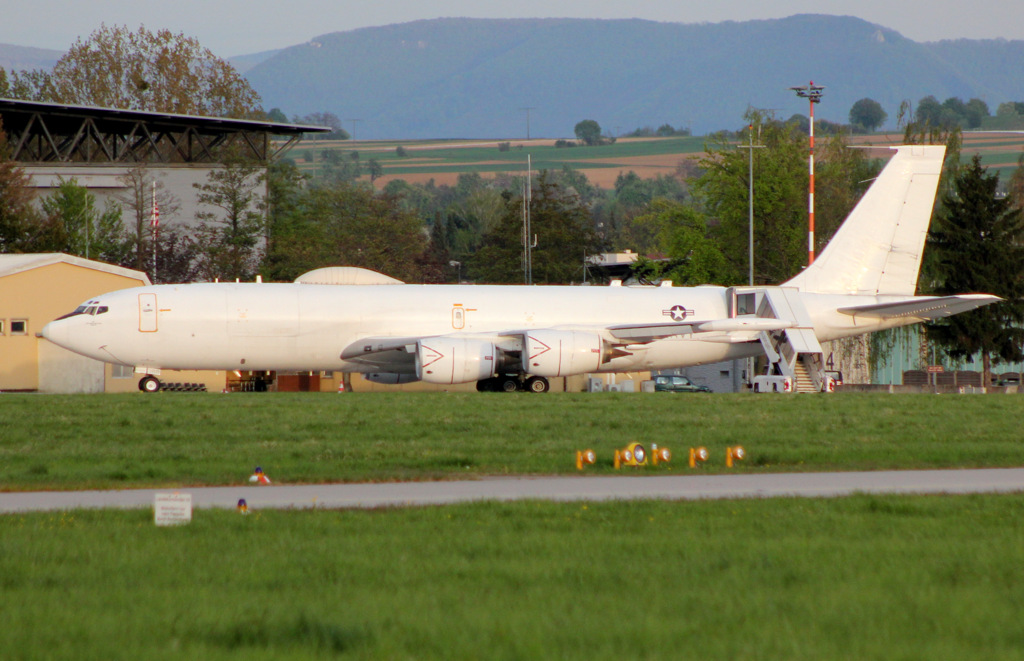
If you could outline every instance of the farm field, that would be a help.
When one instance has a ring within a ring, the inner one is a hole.
[[[149,511],[88,511],[0,516],[0,648],[9,659],[398,659],[780,659],[826,661],[833,659],[1019,659],[1024,637],[1020,614],[1024,580],[1024,494],[994,496],[854,497],[835,499],[784,499],[674,503],[644,501],[591,504],[534,502],[352,511],[198,511],[191,525],[157,529]]]
[[[620,138],[615,144],[598,147],[556,148],[554,140],[544,139],[523,140],[381,141],[310,141],[298,145],[289,154],[304,171],[311,171],[320,166],[320,155],[323,150],[338,151],[345,157],[357,150],[362,162],[376,158],[385,173],[374,182],[379,188],[395,178],[413,183],[424,183],[432,179],[438,184],[454,185],[460,173],[478,173],[486,177],[505,175],[521,176],[526,170],[527,153],[531,157],[534,170],[570,167],[585,174],[590,182],[603,188],[612,188],[618,174],[633,171],[644,178],[673,174],[680,163],[703,155],[706,137],[640,138]],[[976,153],[981,153],[983,165],[998,171],[1003,182],[1007,180],[1024,148],[1024,134],[964,133],[963,160]],[[902,141],[902,135],[894,133],[852,137],[851,142],[857,144],[895,145]],[[396,151],[399,146],[407,152],[405,157],[398,156]],[[508,151],[499,151],[501,142],[508,142]]]
[[[700,471],[723,472],[725,447],[743,445],[749,458],[732,470],[768,472],[1024,466],[1024,449],[1019,430],[1024,398],[1010,395],[906,395],[839,393],[832,396],[778,396],[739,394],[550,393],[540,396],[524,393],[271,393],[167,393],[152,395],[70,395],[0,394],[0,491],[225,485],[245,484],[257,464],[276,482],[285,484],[370,481],[462,479],[492,475],[574,474],[576,450],[593,448],[599,461],[588,473],[613,474],[613,451],[635,441],[667,447],[676,455],[673,463],[640,469],[655,473],[690,472],[684,459],[690,447],[707,446],[712,458]]]

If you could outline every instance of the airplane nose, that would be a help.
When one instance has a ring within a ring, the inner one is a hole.
[[[45,325],[41,332],[44,338],[57,345],[62,347],[66,347],[68,336],[68,331],[67,324],[62,320],[56,320]]]

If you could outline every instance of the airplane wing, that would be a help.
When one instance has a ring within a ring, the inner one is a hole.
[[[689,323],[663,324],[640,324],[605,326],[588,328],[591,332],[604,333],[620,344],[642,344],[673,336],[697,334],[719,335],[721,337],[709,337],[708,341],[729,342],[734,341],[726,334],[737,333],[739,341],[750,341],[757,332],[792,328],[796,323],[788,320],[746,317],[711,320]],[[367,337],[349,345],[341,353],[341,359],[363,364],[384,372],[406,373],[413,370],[417,342],[427,337]],[[493,339],[500,347],[505,339],[513,344],[504,348],[518,350],[522,348],[520,338],[536,329],[519,329],[481,334],[475,333],[471,336]],[[578,331],[582,327],[572,327]]]
[[[943,318],[1004,300],[996,296],[983,294],[970,294],[942,297],[919,297],[904,301],[839,308],[838,312],[852,316],[859,316],[882,319],[908,317],[927,319]]]
[[[771,318],[751,317],[738,317],[690,323],[668,324],[619,325],[608,327],[608,332],[615,338],[624,342],[641,343],[678,335],[719,332],[729,333],[736,332],[754,332],[780,330],[796,326],[794,321]]]

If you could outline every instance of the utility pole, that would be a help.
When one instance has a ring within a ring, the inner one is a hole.
[[[519,109],[526,112],[526,140],[530,140],[530,112],[536,108],[534,107],[524,107]]]
[[[350,118],[345,120],[352,122],[351,140],[354,141],[356,140],[356,123],[363,121],[362,119],[356,119]]]
[[[809,169],[810,173],[809,194],[809,243],[808,266],[812,265],[815,257],[814,242],[814,232],[815,228],[814,221],[814,194],[815,186],[814,163],[814,104],[820,103],[824,88],[823,86],[817,86],[811,81],[807,86],[790,87],[800,98],[809,98],[810,108],[810,126],[809,130],[810,144]]]

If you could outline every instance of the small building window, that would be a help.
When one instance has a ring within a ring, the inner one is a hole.
[[[112,378],[119,379],[123,379],[132,378],[134,375],[134,367],[129,366],[114,364],[111,371]]]
[[[28,322],[24,319],[12,319],[10,322],[10,335],[26,335],[28,331]]]

